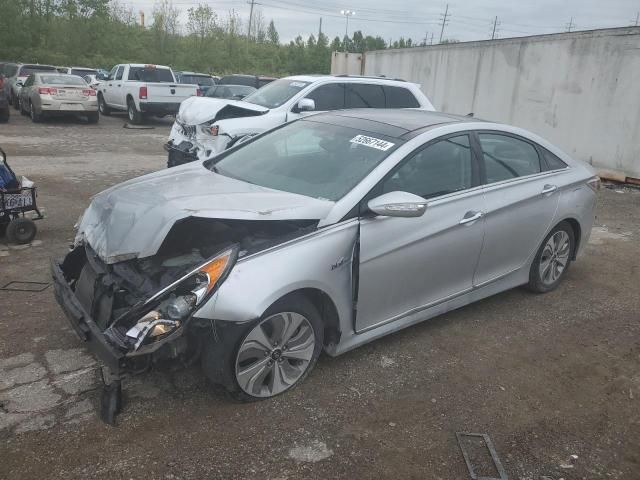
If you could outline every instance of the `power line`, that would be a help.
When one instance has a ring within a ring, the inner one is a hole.
[[[441,30],[440,35],[439,43],[442,43],[443,36],[445,25],[449,24],[447,20],[450,15],[449,13],[448,15],[448,4],[446,4],[445,14],[441,14],[442,20]]]

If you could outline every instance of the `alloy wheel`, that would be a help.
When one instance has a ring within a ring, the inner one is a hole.
[[[307,318],[297,312],[281,312],[268,317],[253,327],[240,346],[236,359],[235,372],[237,381],[241,389],[246,393],[255,397],[270,397],[283,392],[293,386],[306,372],[314,355],[316,339],[312,325]]]
[[[540,258],[539,272],[541,281],[547,285],[552,285],[558,280],[566,268],[569,258],[571,248],[571,244],[569,236],[564,230],[559,230],[549,238],[544,248]]]

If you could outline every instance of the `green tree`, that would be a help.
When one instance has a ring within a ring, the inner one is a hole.
[[[279,45],[279,35],[276,29],[273,19],[272,19],[269,24],[267,30],[267,36],[268,42],[272,45]]]

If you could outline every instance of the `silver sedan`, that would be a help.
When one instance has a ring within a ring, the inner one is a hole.
[[[32,74],[27,78],[19,94],[19,108],[22,113],[30,116],[33,122],[39,122],[46,116],[75,114],[86,117],[89,123],[96,124],[99,119],[96,91],[86,83],[84,79],[76,75],[43,72]]]
[[[96,196],[80,221],[74,249],[64,259],[52,261],[56,295],[70,322],[105,365],[110,380],[117,383],[122,374],[147,368],[160,358],[199,358],[207,377],[244,401],[275,396],[301,382],[314,366],[322,350],[334,356],[398,330],[521,284],[540,294],[555,289],[586,244],[591,230],[599,181],[589,166],[572,158],[548,142],[520,128],[434,112],[369,109],[317,114],[272,130],[211,159],[148,175],[116,186]]]

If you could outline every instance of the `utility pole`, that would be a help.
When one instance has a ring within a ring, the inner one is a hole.
[[[444,29],[448,22],[447,21],[450,16],[450,14],[448,14],[448,4],[446,4],[445,14],[441,14],[442,19],[442,23],[440,36],[439,43],[442,43]]]
[[[429,34],[429,33],[427,30],[425,33],[425,37],[423,43],[424,46],[426,46],[428,42]]]
[[[635,19],[634,26],[639,26],[640,24],[640,11],[639,13],[638,11]]]
[[[322,17],[320,17],[319,22],[319,29],[318,38],[320,38],[322,34]]]
[[[431,32],[430,43],[430,45],[433,45],[433,42],[434,34],[435,33]]]
[[[252,18],[255,1],[256,0],[251,0],[250,2],[246,2],[250,4],[250,14],[249,18],[248,27],[247,42],[249,42],[251,38],[251,37]]]
[[[493,23],[493,27],[491,36],[491,40],[495,40],[496,28],[498,24],[498,17],[496,16]]]
[[[574,27],[576,26],[573,21],[573,17],[571,17],[570,21],[567,25],[566,23],[567,32],[571,32]]]

